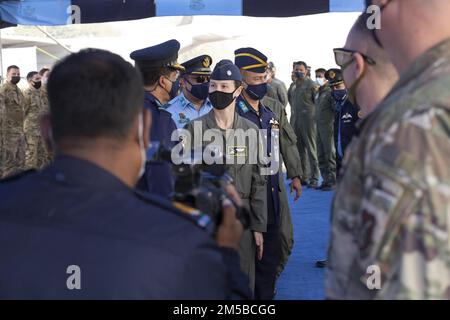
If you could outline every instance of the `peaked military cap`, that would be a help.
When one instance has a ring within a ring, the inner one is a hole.
[[[266,56],[257,50],[253,48],[240,48],[235,51],[235,65],[241,69],[251,71],[257,73],[262,73],[266,72],[268,65]]]
[[[211,65],[213,60],[212,59],[209,55],[201,55],[185,62],[181,64],[185,69],[184,73],[186,74],[205,75],[210,75],[211,73]]]
[[[184,67],[177,62],[178,54],[180,47],[180,43],[176,40],[170,40],[163,43],[153,46],[134,51],[130,54],[130,58],[136,61],[137,66],[142,69],[163,67],[172,68],[177,70],[184,71]]]
[[[344,83],[341,70],[340,69],[332,68],[334,69],[330,69],[325,73],[325,77],[328,81],[330,86],[336,86],[340,84]]]

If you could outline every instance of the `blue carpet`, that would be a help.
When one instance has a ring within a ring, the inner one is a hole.
[[[301,197],[295,205],[291,196],[289,200],[292,215],[294,230],[294,248],[288,263],[284,271],[277,282],[277,300],[320,300],[325,298],[324,289],[324,269],[315,268],[315,261],[325,259],[328,244],[330,223],[330,211],[331,203],[334,192],[325,192],[317,190],[308,189],[303,186],[303,192]]]

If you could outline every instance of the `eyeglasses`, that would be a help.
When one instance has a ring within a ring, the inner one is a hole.
[[[353,53],[359,53],[364,59],[367,63],[371,65],[375,65],[376,63],[373,59],[362,53],[358,51],[342,48],[335,48],[333,50],[335,57],[335,61],[337,65],[343,69],[344,69],[354,61]]]

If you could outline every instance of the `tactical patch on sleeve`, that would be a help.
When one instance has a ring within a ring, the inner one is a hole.
[[[238,106],[242,111],[242,112],[247,113],[249,110],[245,103],[243,101],[239,101]]]

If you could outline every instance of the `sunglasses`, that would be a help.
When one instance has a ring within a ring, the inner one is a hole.
[[[354,61],[353,53],[359,53],[367,63],[371,65],[375,65],[376,63],[373,59],[362,53],[355,50],[353,50],[342,48],[335,48],[333,50],[335,57],[335,61],[337,65],[343,69],[344,69]]]
[[[195,79],[196,83],[200,83],[199,84],[210,82],[210,76],[205,76],[202,75],[198,76],[189,78],[191,79]],[[185,79],[190,83],[189,79],[186,75]]]

